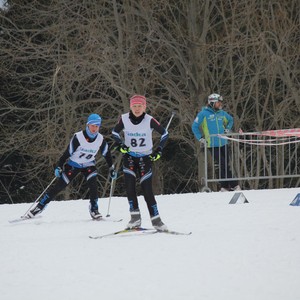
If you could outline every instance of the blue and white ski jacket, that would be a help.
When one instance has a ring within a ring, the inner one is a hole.
[[[233,125],[233,117],[223,110],[218,110],[216,111],[211,108],[207,106],[208,107],[203,107],[201,111],[197,115],[197,116],[192,125],[192,130],[197,140],[200,140],[203,136],[207,142],[208,147],[219,147],[223,146],[229,142],[225,139],[217,137],[212,137],[209,135],[218,134],[224,134],[224,129],[231,129]],[[200,130],[201,127],[201,132]]]

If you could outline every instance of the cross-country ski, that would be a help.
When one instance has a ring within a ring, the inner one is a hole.
[[[15,219],[8,220],[8,222],[13,224],[14,223],[18,223],[27,221],[34,220],[42,218],[42,215],[38,215],[31,218],[28,218],[23,216]],[[92,222],[120,222],[124,220],[121,218],[116,218],[100,217],[102,218],[95,219],[91,219]],[[79,219],[78,222],[80,221]]]
[[[116,236],[133,236],[151,234],[162,233],[176,235],[190,235],[193,233],[191,232],[181,232],[170,230],[157,230],[153,228],[145,228],[137,227],[139,228],[135,228],[129,229],[127,228],[122,230],[102,235],[94,236],[89,236],[89,238],[94,239],[98,239]]]

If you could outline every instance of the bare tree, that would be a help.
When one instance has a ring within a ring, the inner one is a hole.
[[[207,95],[217,91],[224,96],[227,109],[235,118],[235,129],[241,128],[245,131],[299,127],[299,21],[300,4],[298,0],[281,1],[193,0],[185,1],[163,0],[129,0],[73,1],[69,0],[37,1],[9,0],[9,9],[0,12],[1,31],[0,36],[0,75],[1,85],[0,104],[1,128],[0,155],[1,201],[29,201],[51,180],[53,166],[67,145],[72,134],[84,127],[87,114],[97,111],[103,118],[102,133],[110,139],[110,133],[120,114],[129,109],[128,98],[135,93],[145,94],[148,99],[148,111],[163,124],[167,124],[171,111],[176,110],[178,114],[170,128],[170,139],[166,147],[163,160],[154,165],[156,193],[188,192],[200,190],[203,184],[203,155],[191,132],[191,124],[201,106],[205,104]],[[108,195],[109,185],[105,163],[100,159],[98,163],[100,172],[99,181],[101,195]],[[77,195],[77,190],[71,187],[61,196],[66,199]],[[115,194],[124,195],[122,180],[118,180]],[[82,180],[78,178],[80,191],[84,188]],[[276,182],[275,187],[283,184]],[[259,188],[259,181],[254,185]]]

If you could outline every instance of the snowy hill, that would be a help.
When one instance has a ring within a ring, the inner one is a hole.
[[[121,222],[92,221],[88,215],[88,200],[56,201],[51,202],[40,218],[19,223],[11,224],[7,221],[24,214],[28,210],[29,204],[0,205],[0,220],[1,224],[0,241],[1,256],[0,294],[2,300],[35,300],[39,299],[48,300],[62,299],[67,300],[99,299],[112,300],[235,300],[300,300],[298,281],[300,266],[300,207],[293,207],[289,205],[299,192],[300,188],[294,189],[243,191],[249,203],[243,204],[228,204],[234,193],[205,193],[157,196],[158,205],[162,219],[170,229],[187,232],[192,231],[191,236],[175,236],[162,233],[150,235],[122,237],[118,236],[95,240],[89,239],[88,236],[108,233],[125,228],[129,218],[127,199],[113,196],[110,209],[111,219],[124,218]],[[139,200],[142,213],[144,227],[150,227],[150,222],[144,201],[140,196]],[[100,210],[104,216],[107,212],[108,198],[99,200]]]

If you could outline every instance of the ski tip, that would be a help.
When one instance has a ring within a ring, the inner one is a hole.
[[[7,221],[10,223],[15,223],[27,220],[27,218],[25,218],[22,216],[20,217],[15,219],[9,220]]]
[[[164,233],[176,235],[190,235],[193,233],[191,232],[180,232],[172,230],[157,230],[157,232],[162,233]]]
[[[43,216],[39,215],[32,218],[30,218],[23,216],[22,216],[16,219],[8,220],[9,223],[16,223],[26,221],[35,220],[42,217]]]
[[[110,219],[112,218],[107,219],[106,217],[101,217],[96,219],[92,219],[90,220],[98,222],[100,221],[115,222],[120,222],[124,220],[122,218],[118,219]]]

